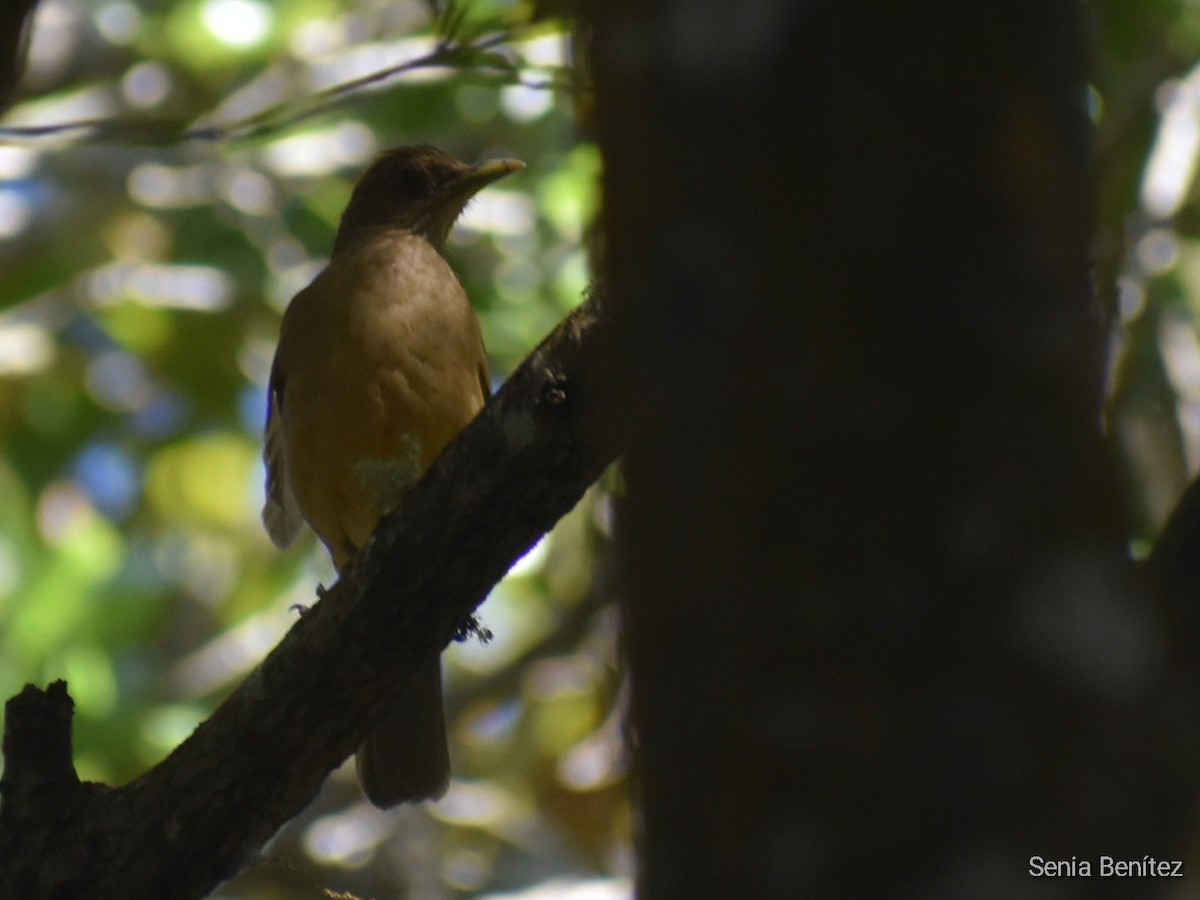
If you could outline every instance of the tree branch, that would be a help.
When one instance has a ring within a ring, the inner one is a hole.
[[[514,562],[574,504],[618,452],[604,423],[600,367],[603,333],[599,296],[593,295],[532,353],[475,420],[433,465],[400,507],[384,519],[358,564],[298,621],[281,643],[224,704],[160,765],[122,789],[79,783],[69,763],[69,700],[62,685],[42,694],[31,687],[9,702],[0,816],[0,897],[200,898],[233,874],[281,825],[309,804],[329,772],[351,754],[404,678],[461,632],[465,621]]]
[[[310,94],[292,97],[258,111],[224,122],[190,125],[168,118],[143,116],[107,118],[94,117],[36,125],[0,125],[0,139],[17,141],[59,136],[99,143],[134,143],[162,146],[197,141],[213,143],[245,141],[280,132],[336,108],[365,90],[383,85],[407,73],[441,67],[456,67],[499,77],[507,82],[533,88],[574,90],[568,75],[550,69],[543,80],[529,81],[524,79],[515,63],[505,57],[497,48],[514,40],[516,32],[504,32],[459,43],[452,35],[441,38],[428,53],[333,85]],[[0,101],[7,82],[0,68]],[[5,35],[0,29],[0,51]],[[211,111],[200,118],[202,122],[211,116]]]

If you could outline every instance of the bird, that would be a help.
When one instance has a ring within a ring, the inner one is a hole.
[[[269,377],[264,444],[266,478],[263,523],[273,543],[282,549],[292,543],[305,522],[329,551],[339,575],[345,573],[381,518],[483,407],[491,391],[480,324],[460,282],[441,253],[442,243],[469,200],[483,187],[523,167],[516,159],[496,159],[472,167],[429,145],[399,146],[380,155],[359,178],[340,220],[329,262],[286,308]],[[449,761],[442,700],[440,659],[435,657],[397,690],[391,706],[370,731],[355,755],[359,783],[368,800],[381,809],[442,796],[449,783]]]

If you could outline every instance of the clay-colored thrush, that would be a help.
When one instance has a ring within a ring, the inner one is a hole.
[[[438,249],[468,200],[485,185],[523,166],[515,160],[496,160],[472,168],[429,146],[401,147],[385,153],[362,176],[341,219],[329,265],[288,305],[270,377],[264,454],[267,468],[264,524],[276,546],[288,546],[305,520],[328,549],[340,573],[368,540],[378,521],[481,408],[490,392],[480,327],[465,292]],[[380,807],[439,796],[448,784],[449,768],[442,704],[440,659],[434,658],[408,684],[397,687],[394,705],[368,736],[356,755],[359,779],[367,798]]]

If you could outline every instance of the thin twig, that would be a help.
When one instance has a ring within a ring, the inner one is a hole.
[[[89,118],[42,125],[0,127],[0,144],[86,131],[80,138],[98,142],[118,142],[165,145],[194,141],[215,142],[242,141],[285,130],[291,126],[329,111],[361,91],[413,71],[437,66],[470,65],[476,70],[504,75],[513,83],[536,89],[574,90],[574,81],[552,71],[548,78],[534,81],[521,78],[518,66],[497,53],[488,51],[512,39],[512,33],[490,35],[471,43],[461,44],[442,39],[432,51],[422,56],[342,82],[303,98],[286,100],[266,109],[223,124],[189,127],[158,119],[109,119]]]

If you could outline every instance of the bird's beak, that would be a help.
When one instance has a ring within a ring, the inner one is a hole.
[[[468,197],[476,193],[487,185],[511,173],[525,168],[525,163],[515,159],[500,159],[485,162],[469,170],[446,184],[443,189],[450,195]]]

